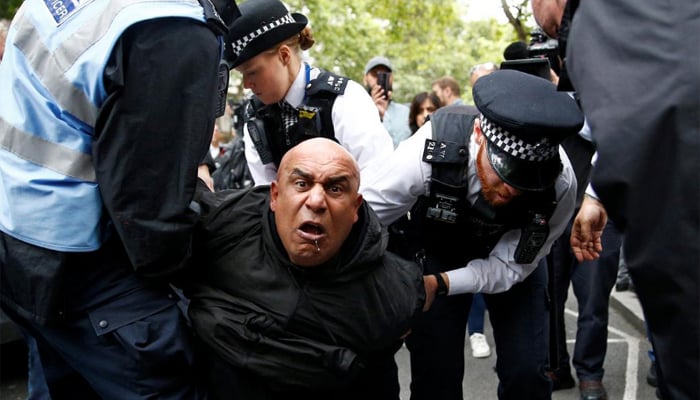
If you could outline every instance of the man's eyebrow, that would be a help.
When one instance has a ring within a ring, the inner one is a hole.
[[[323,183],[324,185],[328,185],[344,183],[348,183],[351,179],[349,174],[344,174],[342,175],[328,177]],[[313,175],[309,173],[298,168],[294,168],[290,174],[290,176],[295,176],[295,175],[299,176],[304,179],[310,181],[314,181]]]
[[[307,180],[312,180],[313,178],[311,174],[302,170],[298,168],[294,168],[290,174],[290,176],[298,175],[299,176]]]
[[[330,177],[326,180],[325,185],[329,185],[345,183],[349,183],[350,179],[349,175],[342,175],[338,176]]]

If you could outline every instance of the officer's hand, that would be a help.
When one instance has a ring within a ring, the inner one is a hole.
[[[602,244],[601,239],[604,228],[607,222],[607,213],[603,205],[596,199],[589,196],[585,196],[580,209],[574,220],[570,240],[571,247],[576,258],[579,262],[594,260],[599,258],[602,248]]]
[[[214,191],[214,187],[213,180],[209,171],[209,167],[205,164],[200,164],[198,168],[198,178],[200,178],[212,192]]]

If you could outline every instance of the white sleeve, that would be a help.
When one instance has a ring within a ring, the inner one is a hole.
[[[386,226],[395,221],[408,212],[419,196],[427,193],[431,176],[431,165],[422,161],[425,140],[431,136],[431,123],[427,122],[424,126],[419,129],[414,135],[401,142],[397,148],[385,162],[369,182],[360,186],[364,198],[376,213],[381,223]]]
[[[248,131],[247,124],[244,124],[244,137],[243,137],[245,148],[245,155],[247,164],[254,182],[255,186],[267,185],[276,179],[277,170],[274,163],[263,164],[256,148],[251,139]]]
[[[464,267],[446,272],[449,279],[449,295],[465,293],[500,293],[508,290],[514,285],[522,281],[533,272],[542,258],[549,253],[553,242],[562,235],[574,212],[577,188],[574,172],[566,155],[560,146],[560,156],[564,167],[562,173],[555,184],[555,189],[557,200],[557,205],[549,221],[550,232],[543,246],[539,251],[533,262],[528,264],[520,264],[515,262],[515,253],[521,234],[521,230],[517,229],[506,232],[500,239],[487,258],[472,260]]]
[[[393,143],[391,137],[379,119],[379,113],[374,103],[369,95],[359,83],[350,80],[347,85],[344,94],[337,97],[334,103],[332,111],[332,119],[336,140],[354,156],[360,168],[361,176],[361,182],[369,179],[371,174],[378,170],[393,152]]]
[[[600,200],[592,185],[592,182],[589,181],[588,185],[585,191],[586,194],[596,199],[596,200]],[[597,151],[593,154],[591,162],[592,167],[595,167],[595,165],[597,161],[598,156],[598,152]]]

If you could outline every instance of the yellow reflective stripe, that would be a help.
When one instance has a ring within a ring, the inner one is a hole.
[[[87,182],[96,182],[95,170],[92,160],[92,156],[43,139],[32,135],[13,126],[0,117],[0,148],[12,153],[21,158],[62,174]]]

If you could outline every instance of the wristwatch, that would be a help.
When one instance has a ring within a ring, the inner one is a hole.
[[[448,293],[448,288],[445,281],[442,276],[441,273],[434,274],[434,275],[437,281],[438,287],[437,285],[436,297],[446,296]]]

